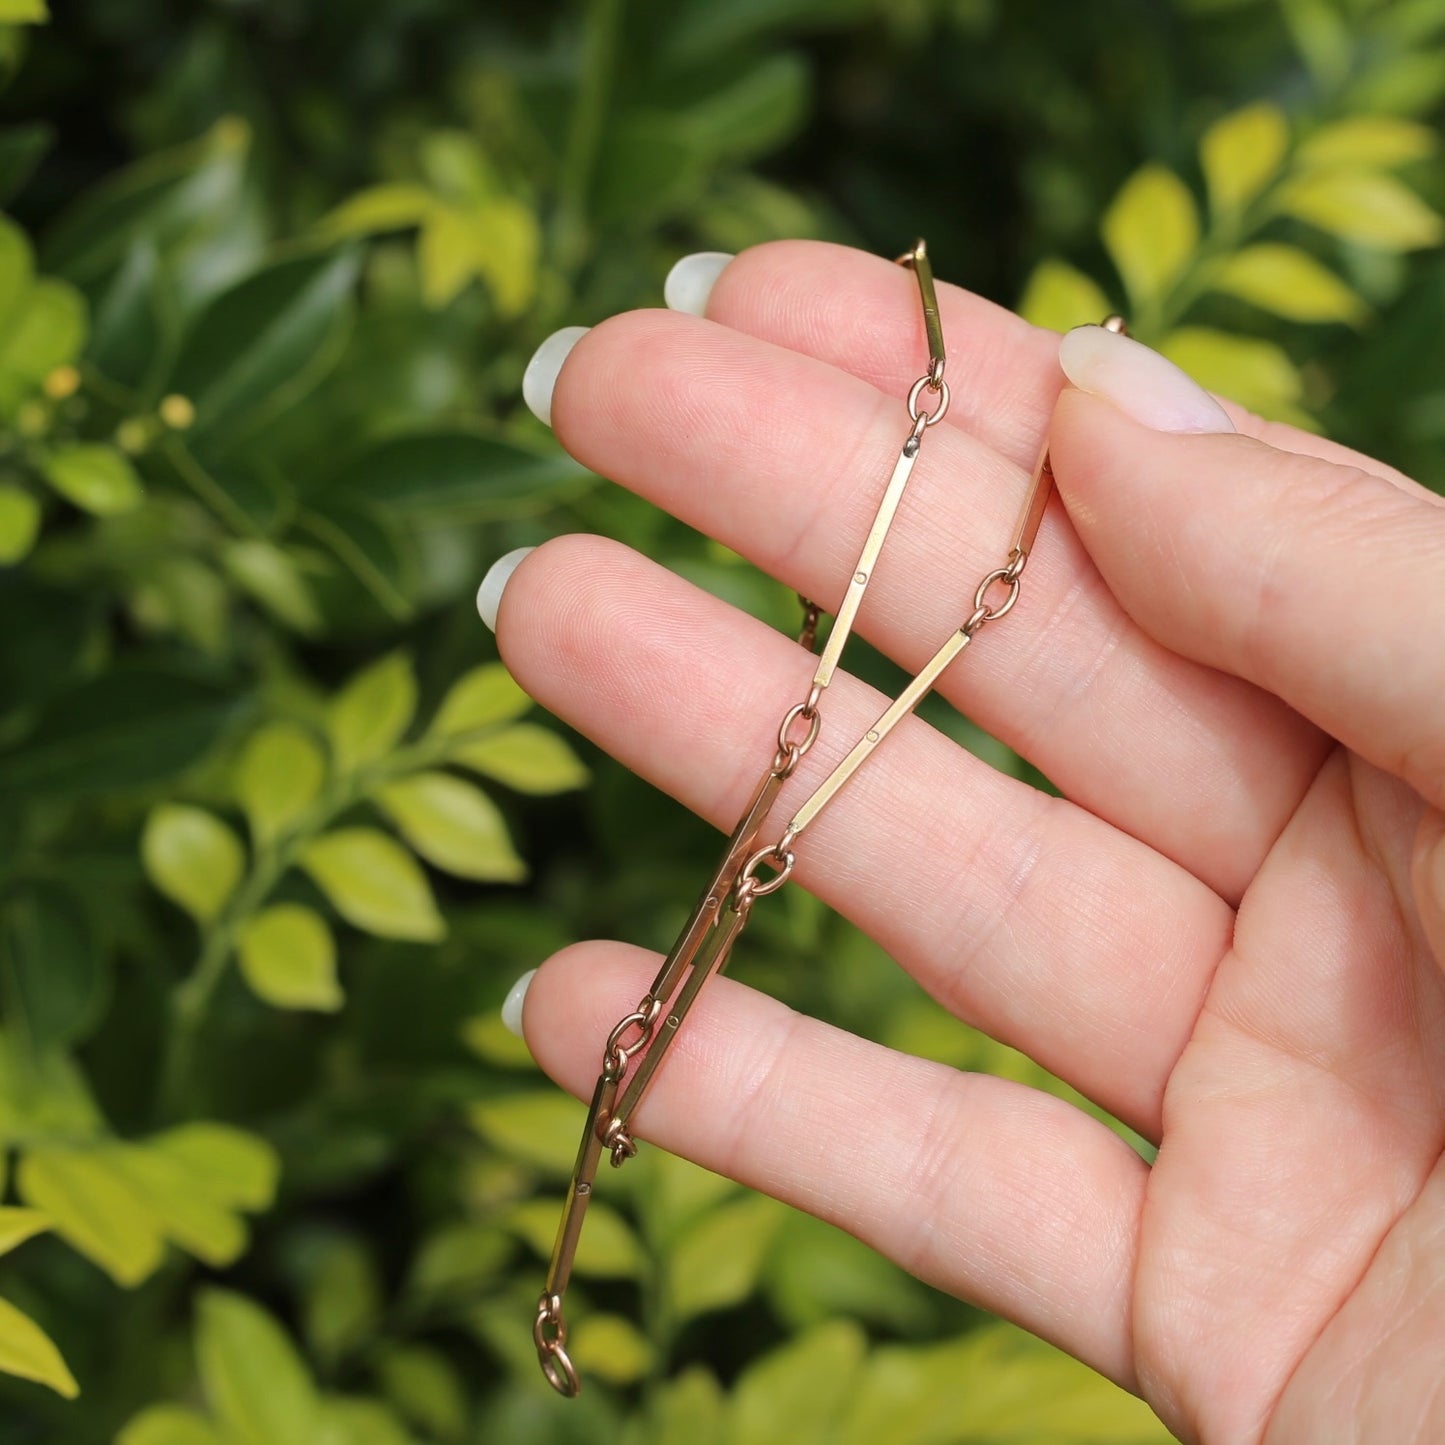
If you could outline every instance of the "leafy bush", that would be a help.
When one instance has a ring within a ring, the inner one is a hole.
[[[1436,360],[1444,293],[1438,118],[1445,89],[1445,0],[1179,0],[1168,6],[861,0],[594,0],[582,9],[389,0],[359,10],[312,0],[78,0],[50,27],[41,0],[0,0],[0,206],[0,636],[0,1125],[11,1204],[0,1208],[0,1439],[163,1445],[618,1440],[632,1444],[1160,1440],[1150,1412],[1049,1349],[919,1285],[842,1234],[650,1148],[597,1205],[577,1268],[587,1295],[574,1351],[596,1386],[568,1406],[540,1382],[527,1329],[582,1111],[544,1081],[495,1013],[515,974],[577,936],[620,936],[664,948],[715,846],[706,830],[532,713],[474,618],[470,594],[495,555],[571,527],[610,532],[779,626],[792,621],[784,589],[572,464],[518,403],[524,360],[549,330],[655,300],[677,253],[802,233],[893,251],[922,230],[943,271],[1062,327],[1120,305],[1140,334],[1240,401],[1381,452],[1438,486],[1445,410]],[[1060,1089],[1031,1063],[949,1020],[864,939],[797,891],[758,922],[740,973],[803,1008],[928,1056]],[[1005,768],[1023,765],[938,707],[931,718]]]

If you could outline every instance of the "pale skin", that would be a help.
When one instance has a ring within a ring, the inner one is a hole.
[[[1180,435],[1144,426],[1118,401],[1064,387],[1058,339],[959,289],[939,286],[953,408],[931,434],[861,613],[859,632],[911,671],[968,615],[976,578],[1001,563],[1040,439],[1050,430],[1058,485],[1013,615],[982,633],[939,691],[1056,782],[1061,800],[999,774],[916,719],[902,726],[799,844],[796,880],[861,926],[955,1014],[1025,1052],[1160,1146],[1152,1168],[1097,1120],[1048,1095],[901,1055],[805,1017],[725,977],[709,985],[635,1119],[638,1135],[839,1224],[929,1282],[1017,1321],[1147,1399],[1180,1438],[1209,1442],[1420,1442],[1445,1440],[1445,568],[1445,504],[1380,462],[1232,411],[1238,434]],[[908,424],[901,400],[925,360],[913,281],[889,263],[841,248],[782,242],[743,253],[719,277],[705,319],[651,310],[618,316],[585,335],[561,369],[551,407],[558,439],[583,462],[720,540],[807,596],[836,599]],[[504,661],[539,702],[718,827],[730,828],[773,749],[777,718],[808,691],[809,658],[785,638],[612,542],[575,535],[530,554],[505,588],[497,628]],[[525,1036],[540,1065],[575,1094],[590,1093],[607,1030],[636,1004],[659,960],[626,943],[589,942],[549,959],[526,994]],[[828,690],[821,737],[783,793],[777,818],[809,792],[879,712],[879,695],[845,674]]]

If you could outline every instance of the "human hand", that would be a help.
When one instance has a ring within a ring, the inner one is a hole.
[[[1058,488],[1009,624],[986,632],[939,690],[1059,785],[1059,800],[999,774],[919,721],[909,720],[810,831],[794,876],[866,930],[954,1013],[1025,1052],[1160,1146],[1152,1168],[1094,1118],[1049,1095],[907,1057],[806,1018],[726,978],[706,990],[635,1119],[640,1135],[839,1224],[932,1283],[1017,1321],[1147,1398],[1177,1435],[1209,1442],[1445,1439],[1445,503],[1384,466],[1302,433],[1228,413],[1152,352],[1092,327],[1065,340],[1063,396],[1058,338],[946,285],[940,291],[954,404],[925,449],[859,621],[865,636],[911,671],[963,620],[976,578],[998,564],[1049,421]],[[919,371],[920,333],[912,279],[891,264],[838,248],[788,242],[747,251],[723,269],[700,317],[632,312],[591,330],[567,357],[550,398],[551,420],[568,451],[826,604],[839,594],[905,429],[900,398]],[[488,580],[503,658],[532,696],[713,823],[730,828],[772,747],[777,718],[805,692],[812,663],[793,643],[611,542],[569,536]],[[525,1036],[542,1066],[575,1094],[591,1090],[602,1040],[648,985],[658,959],[624,943],[572,947],[545,964],[525,996]],[[878,715],[878,695],[845,675],[829,691],[822,734],[778,806],[805,795]],[[548,375],[530,386],[546,410]]]

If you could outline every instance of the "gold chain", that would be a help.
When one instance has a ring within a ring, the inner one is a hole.
[[[558,1393],[574,1397],[582,1386],[566,1349],[567,1325],[562,1305],[602,1152],[618,1168],[637,1152],[629,1127],[631,1117],[704,983],[724,968],[757,900],[781,889],[794,871],[796,840],[903,718],[911,714],[939,677],[985,625],[1006,616],[1018,599],[1021,577],[1040,524],[1053,479],[1046,448],[1041,455],[1006,563],[984,575],[974,592],[972,613],[802,804],[773,844],[758,846],[776,795],[820,736],[820,702],[835,673],[927,431],[945,417],[952,397],[944,377],[946,356],[933,276],[923,240],[897,259],[917,277],[930,358],[929,369],[911,386],[906,403],[911,425],[823,647],[806,699],[787,710],[778,727],[776,752],[730,838],[719,865],[647,993],[609,1033],[532,1332],[543,1374]],[[799,642],[813,652],[822,609],[800,595],[804,616]],[[1111,316],[1104,325],[1122,331],[1122,320]],[[997,587],[1007,589],[995,604],[987,599]],[[935,399],[931,407],[922,406],[926,393]],[[628,1067],[640,1059],[623,1088]]]

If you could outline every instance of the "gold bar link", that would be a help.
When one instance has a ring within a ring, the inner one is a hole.
[[[795,839],[818,815],[902,719],[913,711],[932,688],[937,679],[970,642],[972,634],[961,628],[947,640],[851,750],[795,813],[787,828],[787,835]]]
[[[826,688],[831,681],[850,635],[865,593],[920,451],[920,436],[910,434],[900,452],[840,605],[813,678],[815,688]]]
[[[1047,441],[1044,443],[1035,466],[1023,509],[1013,535],[1010,555],[1028,556],[1032,549],[1054,486],[1054,480]]]
[[[918,238],[911,249],[898,259],[899,263],[912,268],[918,281],[931,364],[930,375],[934,382],[941,380],[946,354],[934,278],[924,239]]]
[[[610,1117],[620,1080],[605,1067],[598,1079],[583,1131],[544,1286],[544,1295],[563,1295],[569,1282],[588,1204],[601,1156],[602,1142],[598,1125]]]

